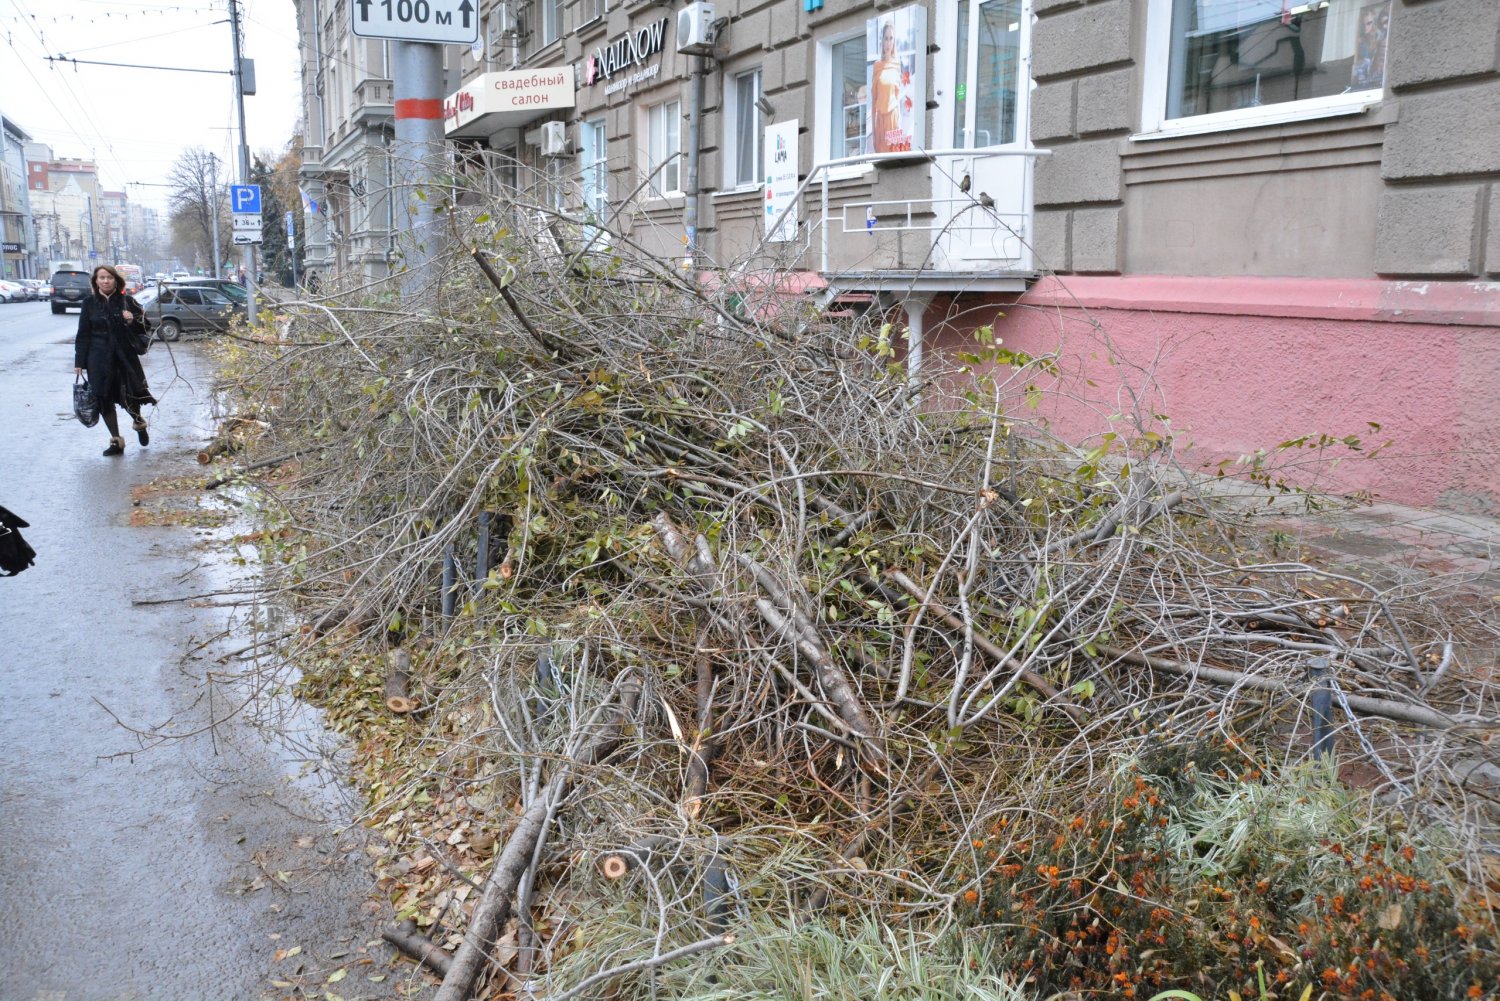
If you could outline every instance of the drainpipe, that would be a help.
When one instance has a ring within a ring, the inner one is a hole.
[[[706,66],[704,56],[694,54],[692,62],[686,158],[685,207],[685,251],[684,268],[690,281],[695,280],[697,269],[699,199],[700,126],[704,101]]]

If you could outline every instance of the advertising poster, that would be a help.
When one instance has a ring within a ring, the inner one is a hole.
[[[1384,84],[1386,55],[1390,21],[1390,6],[1388,0],[1361,8],[1358,22],[1353,66],[1351,72],[1351,88],[1357,90],[1381,88]]]
[[[790,242],[797,238],[799,208],[794,202],[799,183],[798,168],[798,120],[775,123],[765,128],[765,151],[766,175],[764,207],[768,241]],[[769,230],[785,208],[787,213],[774,233]]]
[[[910,151],[921,142],[925,95],[921,71],[926,45],[926,8],[919,5],[909,5],[869,19],[866,23],[866,51],[869,64],[866,81],[868,96],[868,145],[864,151],[877,153]]]

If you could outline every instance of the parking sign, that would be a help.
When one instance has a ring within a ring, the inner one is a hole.
[[[259,214],[261,210],[261,190],[260,185],[229,185],[231,208],[233,213]]]

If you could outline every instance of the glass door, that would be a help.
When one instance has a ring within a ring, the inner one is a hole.
[[[955,146],[978,148],[1017,143],[1018,107],[1024,93],[1021,88],[1022,38],[1022,0],[959,0],[957,14],[958,53],[954,84],[954,126]]]
[[[946,116],[951,147],[975,153],[944,159],[934,182],[934,197],[950,210],[950,221],[940,247],[951,268],[964,268],[1023,260],[1025,231],[1030,212],[1030,159],[1002,153],[1029,147],[1028,107],[1031,0],[957,0],[950,24],[953,58],[944,70],[950,102]]]

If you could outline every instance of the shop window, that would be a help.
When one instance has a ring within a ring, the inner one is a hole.
[[[832,124],[830,145],[827,154],[831,159],[859,155],[865,152],[869,133],[869,92],[866,76],[866,55],[865,38],[862,34],[855,38],[836,43],[831,47],[832,59],[832,78],[830,120]]]
[[[918,4],[893,9],[866,20],[859,34],[832,39],[818,46],[818,105],[824,109],[815,129],[816,148],[829,159],[914,150],[925,144],[925,99],[926,9]]]
[[[680,102],[673,100],[650,107],[647,112],[647,136],[648,170],[651,174],[651,187],[654,193],[659,196],[680,192],[681,156],[680,126],[681,122]]]
[[[763,158],[764,123],[758,103],[761,98],[762,71],[756,69],[732,76],[730,98],[726,103],[726,170],[725,187],[730,188],[752,187],[764,183]]]
[[[1150,0],[1142,133],[1184,133],[1357,112],[1378,101],[1383,93],[1391,0],[1316,0],[1307,4],[1290,0]]]

